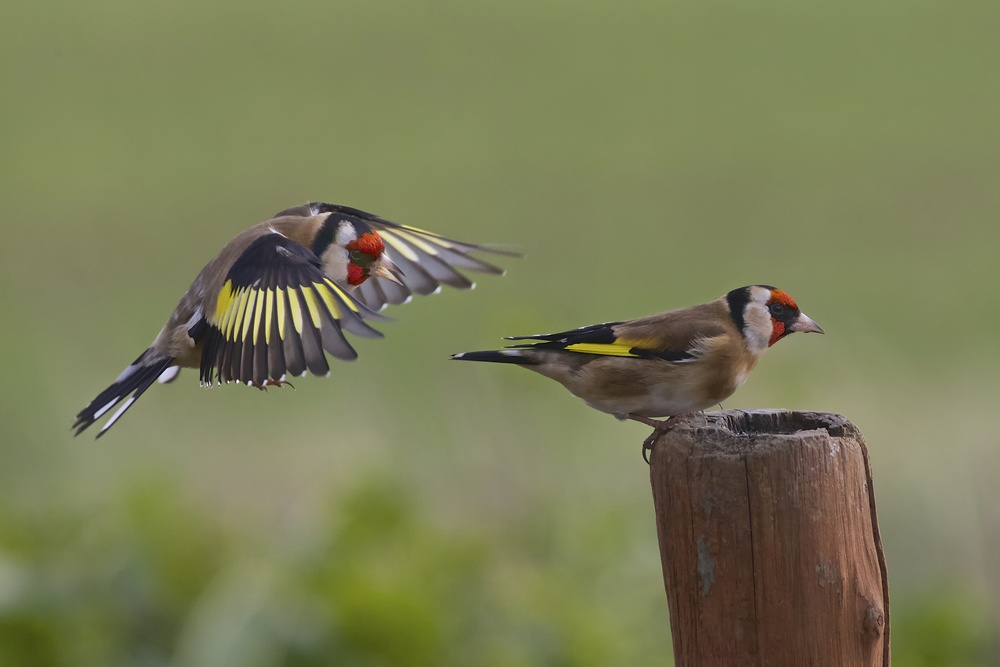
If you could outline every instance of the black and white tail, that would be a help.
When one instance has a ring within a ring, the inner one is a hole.
[[[96,437],[101,437],[162,374],[166,382],[177,373],[167,373],[174,361],[173,357],[164,356],[150,348],[144,352],[120,374],[113,384],[102,392],[85,408],[78,415],[72,428],[76,429],[75,435],[79,435],[109,411],[124,401],[101,428]]]
[[[459,360],[503,363],[510,363],[522,365],[536,365],[538,361],[528,356],[524,350],[516,349],[503,349],[505,350],[467,352],[452,355],[451,359]]]

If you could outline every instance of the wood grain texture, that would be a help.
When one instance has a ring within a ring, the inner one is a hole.
[[[651,480],[676,663],[677,667],[748,666],[789,667],[822,666],[850,667],[889,666],[888,580],[878,529],[869,464],[863,436],[846,418],[834,414],[779,411],[727,411],[695,416],[657,438],[651,457]]]

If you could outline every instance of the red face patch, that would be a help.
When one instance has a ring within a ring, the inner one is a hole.
[[[777,320],[772,317],[772,334],[767,347],[773,346],[776,342],[782,338],[785,333],[785,323]]]
[[[346,247],[349,250],[358,250],[377,258],[384,252],[385,248],[384,244],[380,236],[375,231],[364,233],[357,239],[347,244]]]
[[[775,303],[779,303],[789,308],[798,309],[796,302],[786,293],[779,289],[773,289],[771,292],[771,297],[768,303],[768,305]]]
[[[766,303],[770,306],[773,303],[779,303],[783,306],[797,310],[799,308],[794,299],[778,289],[773,289],[771,292],[771,300]]]
[[[363,283],[367,279],[367,275],[365,275],[365,271],[361,266],[351,263],[349,263],[347,269],[348,276],[347,280],[350,285],[357,286]]]

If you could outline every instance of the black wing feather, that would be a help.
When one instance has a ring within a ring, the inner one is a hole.
[[[362,320],[375,314],[323,274],[320,260],[310,249],[275,232],[254,240],[234,263],[218,296],[216,308],[206,327],[201,367],[202,383],[233,381],[262,384],[268,379],[278,380],[287,374],[300,375],[307,371],[324,376],[330,370],[323,349],[341,359],[354,359],[357,355],[344,336],[342,328],[362,336],[377,337],[382,335]]]
[[[538,340],[568,345],[573,344],[612,344],[616,339],[614,328],[623,322],[609,322],[594,325],[590,325],[576,329],[555,333],[507,337],[506,340]],[[532,346],[528,344],[523,347]]]
[[[608,322],[556,333],[509,337],[505,340],[529,340],[538,342],[517,344],[508,347],[515,348],[566,349],[573,346],[600,345],[617,345],[623,350],[627,350],[629,356],[652,359],[661,359],[673,362],[681,362],[693,359],[697,356],[688,350],[677,350],[649,349],[637,346],[628,348],[619,341],[614,329],[623,322]],[[594,353],[583,349],[582,353]],[[578,350],[568,349],[573,352]]]

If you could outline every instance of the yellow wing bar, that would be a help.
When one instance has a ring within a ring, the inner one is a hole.
[[[338,322],[343,319],[343,306],[356,315],[360,313],[358,306],[343,289],[331,280],[325,278],[320,282],[313,282],[309,285],[268,288],[248,287],[234,288],[230,279],[226,281],[219,293],[211,324],[217,327],[227,342],[258,341],[263,337],[264,344],[269,344],[274,334],[281,340],[287,339],[289,321],[296,334],[301,334],[304,326],[310,324],[316,330],[322,329],[324,321],[328,318]]]
[[[568,344],[564,350],[580,353],[607,356],[634,357],[641,356],[632,352],[633,346],[628,344],[613,343],[607,344],[585,343]]]

